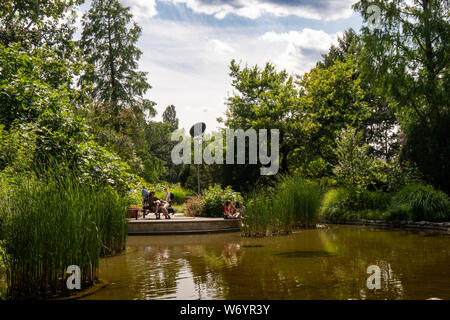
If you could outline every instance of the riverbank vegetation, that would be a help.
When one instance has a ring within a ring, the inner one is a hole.
[[[293,176],[282,176],[274,188],[269,191],[258,190],[251,193],[245,200],[246,207],[243,222],[243,227],[242,231],[244,236],[261,236],[277,234],[285,234],[290,233],[295,227],[314,227],[317,223],[321,200],[321,190],[318,184],[314,182],[306,180],[300,176],[295,175]]]

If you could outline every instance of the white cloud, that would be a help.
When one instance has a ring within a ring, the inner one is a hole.
[[[326,52],[330,44],[336,42],[337,34],[328,34],[320,30],[304,29],[281,33],[270,32],[256,36],[247,33],[238,28],[219,29],[185,22],[176,22],[157,19],[149,19],[142,24],[143,32],[139,45],[143,53],[141,60],[141,69],[149,72],[149,82],[153,87],[148,93],[148,97],[157,102],[158,120],[167,105],[174,104],[180,121],[180,126],[186,129],[199,120],[206,122],[209,130],[217,127],[216,118],[224,115],[226,97],[232,93],[231,81],[228,66],[232,58],[250,65],[263,65],[269,61],[291,73],[302,73],[308,71],[320,57],[320,53]]]
[[[132,13],[134,18],[138,21],[142,21],[143,19],[147,19],[153,17],[158,14],[156,7],[156,0],[121,0],[121,4],[130,7]]]
[[[223,19],[229,14],[233,14],[252,19],[258,18],[265,14],[271,14],[277,16],[287,16],[292,15],[304,18],[319,20],[336,20],[350,17],[352,14],[351,6],[356,0],[299,0],[295,1],[289,0],[282,1],[280,0],[273,2],[269,0],[217,0],[213,1],[207,0],[162,0],[178,4],[183,3],[195,12],[211,15],[218,19]]]

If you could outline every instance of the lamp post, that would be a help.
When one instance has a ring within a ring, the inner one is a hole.
[[[201,147],[202,143],[202,136],[206,128],[206,124],[202,122],[199,122],[195,124],[190,128],[190,134],[194,139],[194,140],[197,145],[197,150],[202,151]],[[201,191],[200,188],[200,163],[197,163],[197,174],[198,190],[198,194],[199,196]],[[201,156],[200,159],[202,158]]]

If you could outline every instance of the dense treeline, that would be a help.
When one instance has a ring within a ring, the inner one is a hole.
[[[245,129],[276,128],[280,130],[280,173],[298,173],[308,178],[317,179],[324,185],[350,185],[358,181],[359,185],[370,190],[397,191],[410,176],[450,193],[449,174],[450,144],[448,131],[450,127],[449,96],[449,44],[448,1],[426,1],[409,4],[404,1],[383,2],[363,0],[354,5],[354,9],[361,13],[366,23],[370,16],[367,12],[367,6],[375,4],[381,8],[381,22],[378,28],[372,29],[364,25],[359,34],[349,29],[309,72],[302,75],[292,75],[270,63],[263,66],[242,65],[233,60],[229,67],[233,93],[228,99],[225,117],[218,119],[228,128],[240,128]],[[276,177],[259,177],[259,165],[234,165],[230,166],[205,166],[202,171],[204,181],[215,181],[245,192],[257,185],[275,184]],[[184,168],[181,182],[192,187],[195,182],[191,177],[196,172],[191,168]],[[346,157],[340,158],[336,151],[340,139],[353,139],[342,143],[350,144],[345,151]],[[343,133],[353,129],[353,138]]]
[[[133,21],[129,8],[123,7],[117,0],[93,1],[90,10],[83,16],[81,38],[75,41],[74,10],[82,1],[23,1],[2,1],[0,26],[0,55],[1,59],[0,96],[0,124],[2,140],[0,170],[10,167],[13,171],[33,163],[45,163],[50,157],[65,161],[70,168],[79,169],[96,183],[113,185],[123,193],[135,187],[142,181],[154,182],[161,178],[175,182],[178,172],[170,162],[170,150],[160,150],[161,146],[171,147],[169,134],[177,125],[175,106],[168,106],[164,122],[151,121],[151,117],[155,116],[155,103],[145,98],[145,94],[151,87],[147,79],[147,73],[138,70],[138,61],[142,52],[135,46],[142,29]]]

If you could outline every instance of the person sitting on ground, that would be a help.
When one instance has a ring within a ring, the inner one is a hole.
[[[229,200],[227,200],[224,207],[223,206],[224,214],[224,219],[235,219],[240,217],[235,213],[234,212],[234,207],[232,206],[232,202]]]
[[[238,218],[242,217],[245,211],[245,208],[243,204],[240,200],[236,200],[235,204],[236,214]]]
[[[166,219],[170,219],[170,216],[166,208],[164,208],[163,201],[156,197],[154,191],[151,191],[149,197],[149,202],[151,210],[154,210],[156,217],[156,219],[160,219],[160,213],[162,212],[164,215]]]
[[[143,184],[141,194],[142,196],[142,200],[143,216],[145,219],[146,213],[147,215],[150,209],[149,202],[148,203],[150,193],[145,187]]]

